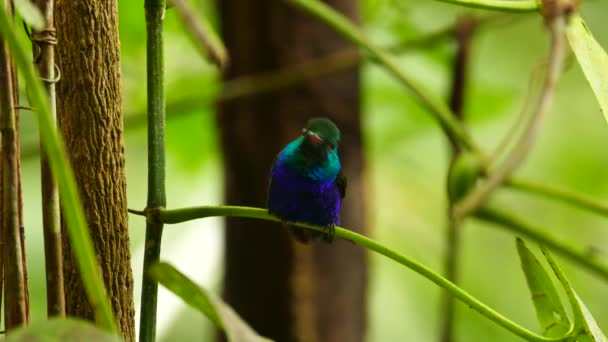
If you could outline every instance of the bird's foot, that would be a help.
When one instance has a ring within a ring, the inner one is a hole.
[[[327,225],[323,231],[322,239],[324,242],[331,243],[333,242],[333,239],[335,235],[335,230],[336,224],[334,223]]]

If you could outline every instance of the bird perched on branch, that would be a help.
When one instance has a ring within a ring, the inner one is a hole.
[[[335,231],[335,227],[339,222],[339,215],[341,204],[341,199],[345,197],[346,179],[341,171],[341,166],[337,150],[340,137],[340,131],[333,122],[326,118],[312,118],[308,122],[301,135],[286,146],[275,159],[271,173],[268,198],[268,209],[270,213],[278,217],[283,221],[296,240],[306,243],[322,238],[325,242],[332,242]],[[322,232],[296,227],[288,223],[301,222],[326,227],[326,231]]]

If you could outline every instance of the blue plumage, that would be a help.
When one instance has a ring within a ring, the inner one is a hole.
[[[324,233],[295,227],[288,225],[289,229],[297,240],[305,242],[322,237],[329,242],[333,237],[333,229],[339,222],[339,216],[341,201],[345,191],[345,179],[341,172],[341,166],[337,151],[337,144],[339,140],[339,132],[336,126],[327,119],[311,119],[304,130],[302,135],[290,143],[279,153],[272,168],[270,182],[268,198],[268,206],[269,212],[277,216],[285,222],[301,222],[328,227],[328,232]]]

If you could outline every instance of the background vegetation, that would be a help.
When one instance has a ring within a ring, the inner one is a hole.
[[[362,66],[365,146],[368,166],[367,191],[371,236],[439,271],[445,249],[446,213],[445,176],[449,158],[448,145],[433,121],[393,78],[369,62]],[[167,188],[168,208],[221,203],[221,165],[212,98],[219,92],[218,72],[204,61],[185,33],[174,10],[166,12],[167,144]],[[548,34],[539,15],[518,15],[491,19],[495,24],[486,25],[475,35],[472,45],[470,84],[465,112],[473,134],[487,151],[497,145],[519,112],[529,91],[530,75],[545,61]],[[608,170],[608,129],[596,101],[576,61],[570,53],[558,88],[554,107],[529,158],[518,173],[545,182],[580,191],[601,199],[608,197],[608,183],[603,180]],[[439,288],[419,276],[382,257],[370,254],[369,341],[435,341],[439,330]],[[461,265],[461,283],[464,288],[505,315],[536,330],[537,322],[511,234],[471,218],[464,226]],[[146,131],[141,116],[145,111],[145,60],[143,1],[119,1],[124,96],[126,161],[129,207],[142,208],[146,201]],[[487,15],[489,13],[428,1],[363,0],[362,9],[364,28],[373,41],[383,46],[418,37],[453,25],[462,14]],[[566,206],[502,189],[493,196],[493,202],[543,225],[552,235],[573,244],[589,246],[603,257],[608,257],[608,233],[605,219]],[[207,288],[218,288],[222,270],[222,232],[220,219],[207,219],[165,228],[162,258],[180,266],[180,270]],[[26,215],[28,261],[33,321],[45,319],[43,250],[41,233],[39,167],[30,146],[37,146],[34,116],[22,115],[24,209]],[[448,98],[455,44],[448,42],[401,54],[398,62],[425,85]],[[195,314],[178,299],[161,288],[159,295],[159,340],[211,337],[211,324],[203,317]],[[517,338],[458,302],[456,314],[456,333],[460,341],[513,341]],[[566,261],[561,263],[578,292],[600,323],[607,322],[606,282]],[[581,3],[581,12],[599,44],[608,47],[608,26],[603,24],[608,2],[592,0]],[[144,220],[131,216],[130,225],[137,309],[143,252]],[[213,1],[203,0],[190,2],[206,13],[214,13]]]

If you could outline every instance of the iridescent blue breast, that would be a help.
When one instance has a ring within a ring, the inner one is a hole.
[[[287,168],[291,168],[294,172],[312,180],[319,181],[334,181],[341,169],[341,165],[336,149],[327,152],[327,159],[317,165],[309,166],[303,159],[304,157],[298,153],[298,149],[302,142],[303,138],[302,136],[287,145],[280,153],[277,159],[277,163],[282,163]]]

